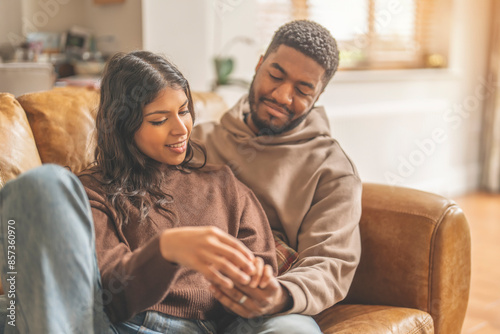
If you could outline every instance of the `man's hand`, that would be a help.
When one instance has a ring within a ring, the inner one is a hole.
[[[265,265],[259,282],[257,285],[254,279],[257,274],[253,276],[250,284],[246,285],[235,283],[234,288],[228,288],[212,285],[211,290],[214,294],[215,298],[219,300],[223,306],[242,317],[247,318],[253,318],[258,316],[275,314],[289,309],[292,305],[293,301],[285,287],[282,286],[272,274],[272,269],[269,265]],[[259,268],[259,266],[256,262],[256,267]]]

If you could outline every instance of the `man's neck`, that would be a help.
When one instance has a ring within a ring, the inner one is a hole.
[[[250,113],[246,113],[245,115],[244,113],[244,119],[243,119],[246,125],[251,129],[254,134],[258,135],[259,133],[258,129],[257,128],[253,122],[252,118],[250,115]]]

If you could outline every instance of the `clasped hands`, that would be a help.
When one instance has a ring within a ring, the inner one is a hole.
[[[215,227],[182,227],[163,231],[160,240],[160,250],[163,257],[167,260],[193,269],[201,273],[211,283],[210,290],[223,306],[242,317],[251,318],[263,315],[270,315],[284,311],[291,302],[291,298],[285,289],[273,275],[272,267],[268,265],[259,257],[255,257],[252,253],[242,242],[219,229]]]

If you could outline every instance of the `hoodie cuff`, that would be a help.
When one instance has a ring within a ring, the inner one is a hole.
[[[302,314],[305,310],[307,305],[307,301],[306,296],[302,289],[294,283],[287,281],[285,281],[280,278],[278,278],[279,283],[285,287],[288,291],[293,300],[293,303],[291,308],[276,315],[298,314]]]

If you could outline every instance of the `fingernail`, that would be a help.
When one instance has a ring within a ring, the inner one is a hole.
[[[243,283],[243,284],[247,284],[250,283],[251,279],[250,276],[246,275],[242,275]]]

